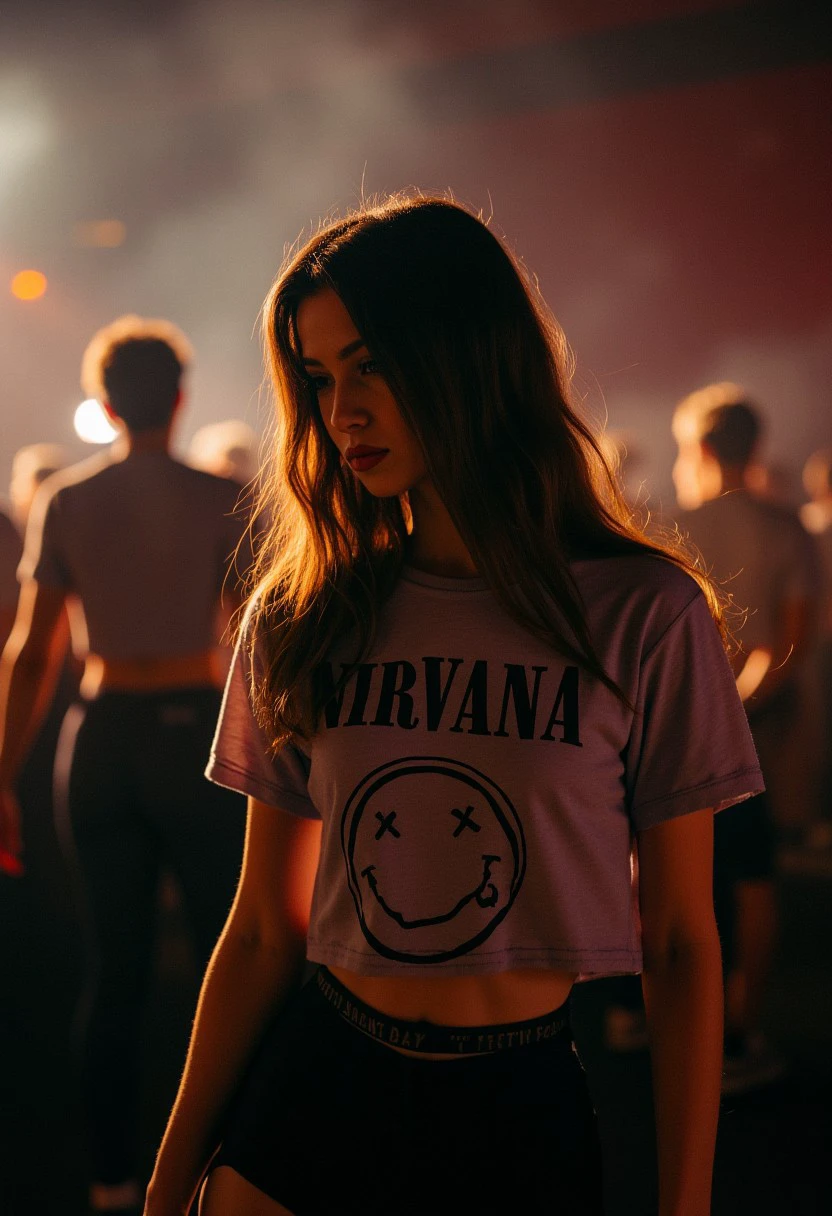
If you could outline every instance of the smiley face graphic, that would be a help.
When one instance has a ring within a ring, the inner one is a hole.
[[[409,757],[383,765],[365,776],[348,798],[341,820],[341,842],[351,891],[363,933],[378,954],[405,962],[440,963],[470,952],[487,939],[508,912],[522,884],[526,863],[525,843],[521,822],[509,798],[492,780],[468,764],[441,757]]]

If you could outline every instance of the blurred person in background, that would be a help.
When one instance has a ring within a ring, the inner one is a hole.
[[[821,604],[817,648],[812,662],[810,678],[819,709],[823,732],[822,767],[820,783],[820,807],[822,818],[810,830],[807,842],[810,846],[828,848],[832,845],[832,447],[816,450],[808,459],[803,470],[803,484],[809,499],[801,509],[800,516],[805,528],[814,538],[819,554],[821,573]]]
[[[17,568],[22,552],[22,545],[20,535],[9,513],[0,506],[0,647],[4,646],[11,632],[16,613],[18,598]],[[20,873],[19,842],[15,834],[4,841],[0,841],[0,873],[9,873],[16,876]]]
[[[748,490],[757,497],[771,502],[784,508],[792,515],[797,514],[801,499],[801,487],[800,470],[789,462],[776,460],[756,460],[747,470],[745,482]]]
[[[734,666],[738,689],[745,704],[768,790],[740,805],[731,816],[718,816],[715,826],[715,901],[726,966],[726,1052],[724,1089],[730,1092],[772,1080],[783,1067],[759,1029],[762,1000],[776,942],[777,914],[774,880],[775,825],[787,826],[808,812],[798,808],[799,782],[784,758],[787,738],[794,736],[799,719],[799,674],[813,643],[816,603],[816,570],[809,540],[794,513],[758,496],[747,487],[747,471],[756,459],[762,432],[760,411],[737,385],[723,383],[705,387],[682,401],[673,415],[673,431],[679,450],[672,474],[679,504],[678,525],[700,551],[706,568],[742,615]]]
[[[15,1211],[15,1185],[36,1191],[23,1210],[47,1210],[52,1189],[66,1183],[66,1172],[57,1165],[71,1148],[66,1131],[66,1110],[77,1110],[77,1077],[66,1027],[71,1026],[83,975],[83,945],[73,871],[58,838],[54,812],[54,764],[62,722],[77,696],[82,665],[70,655],[68,622],[64,611],[54,630],[47,667],[49,674],[41,683],[30,726],[26,758],[17,775],[14,792],[20,808],[25,844],[24,867],[20,848],[6,855],[7,871],[15,880],[0,885],[0,922],[7,930],[0,939],[0,1013],[7,1049],[3,1071],[4,1145],[8,1162],[3,1173],[3,1195]],[[20,449],[13,458],[10,488],[11,511],[21,538],[17,541],[18,563],[22,552],[22,538],[34,497],[45,481],[67,463],[67,451],[54,443],[34,443]]]
[[[9,513],[0,506],[0,646],[4,646],[12,628],[16,613],[18,596],[18,585],[16,575],[17,568],[22,552],[22,544],[19,532]]]
[[[49,443],[34,443],[20,448],[13,458],[9,493],[14,517],[19,529],[24,534],[33,501],[38,489],[49,476],[65,467],[69,463],[67,451],[60,445]]]
[[[245,487],[256,477],[258,470],[258,439],[253,429],[242,420],[230,419],[205,425],[196,431],[188,446],[186,460],[192,466],[236,481]]]
[[[39,698],[33,715],[27,759],[19,776],[17,795],[33,814],[51,816],[52,794],[52,775],[56,737],[54,727],[66,711],[77,690],[77,679],[71,663],[64,663],[69,637],[67,615],[63,612],[53,634],[48,672],[50,677],[42,682]],[[4,514],[0,518],[0,545],[2,562],[3,590],[0,624],[0,649],[5,646],[16,615],[19,589],[17,570],[22,553],[22,537],[25,532],[32,503],[39,488],[47,478],[67,464],[67,453],[59,444],[37,443],[18,449],[13,458],[9,492],[11,519]],[[18,848],[7,863],[17,872],[22,872]],[[12,573],[13,587],[8,581],[11,560],[15,562]]]
[[[236,511],[238,484],[191,468],[171,457],[168,445],[183,400],[182,379],[191,354],[184,336],[170,324],[126,316],[97,333],[84,354],[81,383],[88,394],[99,399],[121,433],[108,451],[49,478],[35,498],[26,532],[17,618],[0,666],[0,823],[6,848],[19,851],[19,812],[14,793],[42,686],[48,681],[54,641],[66,604],[86,654],[80,702],[71,708],[64,722],[57,764],[58,816],[82,878],[94,957],[89,971],[93,990],[81,1065],[92,1166],[91,1211],[140,1211],[135,1139],[140,1077],[140,1026],[152,965],[157,890],[162,864],[170,866],[181,888],[200,963],[205,966],[231,902],[241,860],[244,820],[243,799],[206,783],[202,775],[221,699],[213,642],[213,620],[222,591],[239,600],[231,566],[245,526]]]
[[[14,519],[21,536],[25,535],[32,506],[39,489],[49,477],[67,466],[69,460],[67,450],[58,444],[43,442],[23,446],[13,456],[9,495]],[[49,712],[50,700],[56,703],[53,707],[62,716],[77,692],[84,656],[80,653],[74,656],[69,651],[70,634],[68,613],[65,609],[52,637],[52,654],[47,665],[47,674],[53,680],[45,679],[41,684],[39,701],[34,712],[32,731],[36,732],[45,715]],[[25,767],[40,769],[47,757],[34,743]],[[50,755],[46,766],[51,785],[52,760],[54,756]]]
[[[805,463],[802,474],[803,487],[810,500],[801,507],[800,516],[806,530],[817,537],[829,537],[832,533],[832,448],[822,448],[812,453]]]

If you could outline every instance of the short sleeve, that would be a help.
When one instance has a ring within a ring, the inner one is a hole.
[[[290,743],[285,745],[275,757],[271,755],[268,743],[253,713],[249,694],[250,680],[250,660],[247,640],[244,632],[237,644],[227,682],[206,774],[214,783],[255,798],[304,818],[321,818],[306,789],[311,762],[299,748]]]
[[[8,611],[16,606],[18,597],[18,587],[16,572],[21,555],[21,542],[19,534],[13,522],[6,513],[0,510],[0,609]]]
[[[635,717],[625,757],[626,781],[629,811],[634,828],[639,831],[668,819],[709,807],[721,809],[763,790],[764,785],[746,716],[717,628],[702,593],[698,593],[642,660]]]
[[[18,578],[22,581],[32,579],[43,585],[69,590],[73,584],[63,551],[61,507],[60,497],[44,486],[35,496],[26,530],[23,556],[18,569]]]

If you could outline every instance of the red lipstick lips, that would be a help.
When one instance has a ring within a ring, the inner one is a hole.
[[[357,445],[348,447],[345,453],[345,458],[355,472],[367,471],[375,467],[388,453],[389,449],[377,448],[365,445]]]

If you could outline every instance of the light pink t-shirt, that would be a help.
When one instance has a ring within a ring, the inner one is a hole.
[[[600,659],[637,709],[634,715],[606,687],[514,624],[481,580],[442,578],[407,569],[383,608],[372,652],[339,699],[330,700],[319,732],[307,743],[290,743],[273,759],[251,712],[246,647],[237,648],[208,769],[210,779],[297,815],[322,818],[322,853],[314,891],[308,945],[309,959],[366,974],[420,973],[427,967],[447,974],[490,973],[527,967],[570,970],[587,976],[641,970],[641,953],[632,864],[634,833],[688,812],[727,805],[763,788],[753,743],[716,627],[696,583],[663,559],[640,556],[582,561],[573,567]],[[350,651],[345,643],[322,670],[321,678],[331,680]]]

